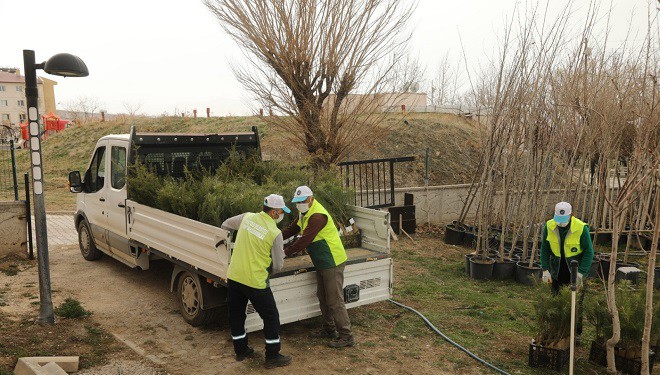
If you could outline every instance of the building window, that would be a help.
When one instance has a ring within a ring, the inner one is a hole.
[[[0,106],[8,106],[8,101],[6,100],[0,100]]]
[[[23,87],[21,86],[16,86],[16,91],[19,92],[23,92]]]
[[[19,106],[25,106],[25,101],[23,100],[19,100],[17,101],[18,105]]]
[[[25,122],[27,118],[26,114],[19,114],[19,118],[20,122]]]
[[[10,118],[9,114],[2,114],[2,120],[3,124],[5,122],[9,122]]]
[[[1,85],[0,86],[0,92],[5,91],[5,86]]]

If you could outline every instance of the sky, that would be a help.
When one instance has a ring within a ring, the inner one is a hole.
[[[42,71],[38,74],[58,81],[55,93],[59,110],[79,98],[89,98],[97,101],[108,113],[125,113],[128,107],[140,107],[139,112],[150,115],[171,114],[183,112],[191,113],[194,108],[203,114],[208,106],[213,116],[252,115],[255,103],[234,77],[229,62],[243,62],[244,57],[236,43],[226,35],[217,21],[199,0],[119,0],[105,1],[83,0],[0,0],[0,14],[3,20],[1,29],[3,37],[0,46],[0,66],[23,68],[22,49],[35,50],[37,62],[44,61],[56,53],[66,52],[79,56],[87,64],[90,75],[84,78],[66,78],[49,76]],[[454,63],[475,68],[493,58],[506,21],[510,18],[516,4],[524,7],[525,0],[419,0],[411,24],[410,49],[430,78],[445,55]],[[600,4],[606,8],[612,5],[611,42],[621,42],[631,29],[634,41],[644,37],[648,0],[607,0]],[[573,0],[576,22],[582,21],[580,17],[587,9],[590,0]],[[565,0],[551,0],[550,13],[555,12],[565,4]]]

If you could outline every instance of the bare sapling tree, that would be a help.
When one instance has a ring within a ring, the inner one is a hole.
[[[127,116],[132,117],[137,116],[143,104],[142,102],[131,102],[125,101],[127,102],[123,102],[123,107]]]
[[[382,117],[382,106],[394,101],[390,96],[382,103],[377,94],[401,87],[396,78],[406,56],[410,32],[406,29],[416,4],[401,0],[335,0],[331,1],[317,0],[202,0],[208,9],[214,14],[223,28],[242,48],[249,64],[232,66],[237,78],[263,107],[271,109],[276,116],[268,116],[263,119],[283,132],[308,151],[313,167],[322,168],[335,162],[353,147],[361,146],[375,135],[373,131],[364,137]],[[407,81],[418,79],[408,76]]]
[[[642,374],[648,375],[650,372],[649,353],[651,336],[651,330],[653,323],[653,300],[656,260],[657,252],[660,245],[660,198],[658,197],[660,180],[660,171],[656,170],[654,181],[656,189],[655,192],[656,196],[655,201],[655,219],[651,248],[648,260],[646,288],[645,324],[642,339],[642,348],[641,352]]]
[[[99,98],[84,96],[82,96],[75,99],[69,101],[64,104],[63,108],[67,111],[74,121],[77,120],[82,120],[86,121],[92,119],[102,106],[98,99]]]

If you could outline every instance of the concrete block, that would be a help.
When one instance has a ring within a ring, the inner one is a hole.
[[[24,201],[2,201],[0,204],[0,259],[10,254],[19,254],[25,256],[27,255],[27,228],[26,207]]]
[[[631,281],[633,285],[637,285],[639,282],[639,276],[642,271],[636,267],[631,267],[627,266],[625,267],[619,267],[616,272],[615,281],[626,280]]]
[[[75,356],[69,356],[65,357],[29,357],[19,358],[14,371],[15,375],[63,375],[67,373],[73,373],[78,371],[79,363],[79,357]]]

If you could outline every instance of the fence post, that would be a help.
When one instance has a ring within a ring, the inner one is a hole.
[[[391,160],[389,161],[390,167],[390,184],[391,198],[391,202],[392,206],[395,206],[395,192],[394,173],[394,162],[395,161]]]
[[[206,109],[207,118],[210,118],[210,109],[208,106]]]
[[[28,233],[29,255],[29,259],[32,260],[34,259],[33,247],[32,232],[31,214],[30,191],[29,175],[26,171],[24,174],[24,180],[26,199],[26,212]]]
[[[14,192],[15,201],[19,200],[18,192],[17,177],[16,163],[15,158],[14,144],[14,140],[10,138],[10,151],[11,155],[12,171],[13,178]]]
[[[425,168],[425,185],[428,186],[429,182],[429,156],[430,158],[429,151],[430,153],[430,148],[428,145],[426,149]]]

